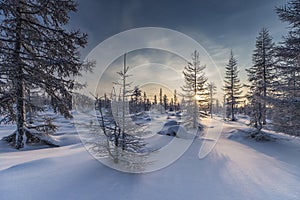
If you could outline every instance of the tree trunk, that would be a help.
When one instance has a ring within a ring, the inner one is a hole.
[[[212,114],[213,110],[213,86],[211,86],[210,91],[210,115],[212,119],[213,117],[213,112]]]
[[[127,72],[126,67],[126,53],[124,54],[123,73],[124,71],[123,83],[122,90],[123,88],[122,95],[122,150],[125,150],[125,103],[126,87],[126,70]]]
[[[16,116],[17,129],[16,136],[16,142],[15,147],[18,149],[22,148],[24,145],[26,141],[24,140],[26,140],[24,136],[25,136],[26,117],[25,105],[24,98],[24,85],[23,80],[21,77],[20,80],[18,80],[15,86],[16,91],[17,95],[16,100],[16,111],[17,109]],[[17,72],[20,73],[22,73],[22,70],[21,70]],[[18,74],[18,76],[21,76],[22,74]]]
[[[263,38],[262,42],[263,48],[262,46],[263,50],[263,96],[262,113],[262,124],[265,125],[266,125],[266,102],[267,90],[267,86],[266,82],[267,80],[266,63],[265,58],[266,56],[264,44],[264,38]]]
[[[234,103],[235,105],[234,98],[234,87],[233,74],[233,70],[232,68],[232,72],[231,85],[231,121],[235,121],[234,112]]]
[[[234,112],[234,105],[233,100],[232,98],[231,109],[231,121],[235,121]]]
[[[14,54],[17,67],[15,77],[15,82],[14,87],[16,94],[16,121],[17,125],[16,138],[15,146],[18,150],[19,149],[23,147],[26,141],[25,132],[26,119],[25,98],[24,74],[22,64],[22,62],[20,58],[20,53],[22,39],[21,38],[21,12],[20,3],[17,8],[17,14],[18,12],[17,18],[16,33],[16,37],[15,50]]]

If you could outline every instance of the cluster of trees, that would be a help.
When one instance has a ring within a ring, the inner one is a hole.
[[[287,5],[276,9],[277,14],[282,21],[289,23],[289,32],[278,45],[273,42],[268,30],[264,28],[260,31],[256,39],[256,43],[252,58],[253,65],[246,70],[248,77],[249,84],[243,85],[239,78],[239,72],[236,59],[232,51],[231,52],[228,63],[225,68],[226,69],[224,83],[224,104],[226,108],[226,117],[233,121],[236,120],[235,114],[240,110],[249,115],[251,120],[251,125],[257,129],[253,134],[254,137],[262,137],[261,129],[268,123],[278,130],[294,135],[300,135],[300,38],[300,4],[299,0],[291,0]],[[213,97],[215,86],[206,83],[207,79],[204,73],[205,66],[200,66],[199,54],[196,50],[192,55],[192,62],[185,67],[183,72],[185,79],[185,84],[182,89],[187,100],[186,102],[193,106],[193,118],[195,127],[198,121],[199,109],[207,106],[212,111]],[[245,86],[248,88],[248,93],[244,96],[241,89]],[[248,104],[245,103],[245,98],[247,98]]]
[[[262,28],[256,39],[256,43],[252,58],[253,65],[246,70],[248,77],[249,84],[244,85],[249,89],[246,97],[249,103],[243,107],[243,111],[250,116],[251,124],[257,131],[253,132],[253,137],[263,137],[261,130],[268,123],[269,118],[269,125],[278,130],[294,135],[300,135],[300,53],[300,4],[299,0],[291,0],[286,6],[275,9],[281,21],[289,23],[289,32],[278,45],[274,43],[268,29]],[[234,114],[239,110],[238,107],[245,100],[241,90],[243,86],[240,82],[238,75],[237,60],[231,51],[230,59],[226,67],[225,85],[224,89],[227,115],[232,120],[236,120]]]
[[[158,100],[156,93],[153,97],[153,98],[152,102],[148,96],[147,97],[147,92],[140,89],[139,86],[135,86],[133,90],[132,90],[127,94],[129,101],[128,100],[130,113],[136,113],[150,110],[151,106],[158,106],[158,105],[165,111],[176,111],[180,110],[180,103],[178,99],[178,95],[176,89],[174,90],[173,97],[170,98],[167,94],[163,94],[163,91],[161,87],[159,90],[159,98]],[[97,104],[101,103],[101,105],[107,108],[111,108],[111,98],[113,97],[108,97],[106,93],[105,93],[102,99],[95,98],[98,99]],[[95,106],[99,107],[99,104]]]
[[[175,90],[174,89],[173,97],[169,98],[167,94],[163,94],[163,91],[161,87],[159,90],[159,99],[156,94],[153,96],[153,100],[151,101],[148,97],[146,91],[142,91],[138,86],[135,86],[131,95],[130,102],[130,109],[132,112],[149,111],[151,107],[151,106],[155,106],[160,105],[165,110],[174,111],[179,110],[180,106],[177,95],[177,91]]]
[[[201,65],[199,52],[195,51],[191,55],[191,62],[188,62],[183,71],[184,78],[185,84],[181,88],[183,92],[182,96],[183,98],[182,103],[182,108],[186,109],[186,110],[190,115],[190,119],[188,119],[192,124],[192,128],[197,128],[199,121],[199,117],[202,110],[205,114],[209,110],[212,118],[214,100],[215,102],[214,96],[216,92],[216,85],[212,82],[208,83],[207,78],[204,71],[206,67],[205,65]]]
[[[235,120],[234,114],[237,110],[237,106],[240,102],[242,97],[241,94],[241,88],[242,86],[238,77],[237,62],[234,57],[232,51],[230,57],[229,62],[226,68],[226,77],[224,90],[225,92],[224,99],[224,103],[225,104],[221,105],[219,100],[214,97],[216,93],[217,88],[214,82],[210,82],[209,83],[204,71],[206,67],[205,65],[201,65],[199,52],[195,50],[191,55],[191,62],[188,62],[183,71],[184,78],[185,84],[181,88],[183,92],[181,95],[182,97],[181,107],[187,111],[191,115],[189,120],[193,123],[193,128],[196,128],[198,124],[200,115],[205,117],[209,114],[212,119],[213,113],[220,114],[224,112],[224,106],[226,106],[227,113],[227,117],[231,117],[232,120]]]
[[[157,106],[155,105],[159,105],[167,111],[167,110],[172,111],[176,111],[180,110],[180,102],[179,102],[177,90],[175,89],[173,93],[173,97],[168,97],[168,95],[164,94],[162,88],[160,88],[159,91],[159,98],[158,100],[156,93],[153,98],[152,105]]]
[[[18,1],[4,0],[0,2],[1,21],[0,26],[0,107],[1,123],[9,123],[13,122],[17,124],[17,128],[14,133],[3,139],[14,144],[17,149],[22,148],[28,141],[41,141],[40,127],[33,125],[32,110],[43,110],[43,107],[33,101],[32,97],[38,94],[46,94],[44,100],[49,102],[56,112],[60,113],[67,117],[72,117],[70,112],[72,99],[72,91],[84,86],[75,81],[75,76],[80,76],[82,71],[91,70],[95,63],[89,62],[83,63],[77,49],[85,47],[87,40],[87,35],[78,31],[69,31],[64,28],[69,21],[69,12],[76,12],[76,3],[72,1],[55,0],[39,1],[17,0]],[[295,135],[300,135],[300,5],[299,0],[290,0],[287,5],[276,9],[279,19],[289,24],[289,32],[278,45],[274,44],[267,28],[262,29],[256,39],[255,49],[252,56],[253,65],[247,69],[249,83],[247,86],[249,90],[246,96],[249,104],[243,108],[251,116],[251,123],[257,130],[256,134],[260,134],[262,128],[271,120],[273,126],[279,130]],[[149,110],[152,105],[159,105],[166,110],[179,110],[181,106],[190,108],[191,119],[194,129],[198,124],[199,111],[203,111],[213,113],[214,96],[216,89],[215,83],[209,83],[204,73],[205,65],[200,65],[199,52],[193,51],[191,61],[184,68],[183,72],[185,84],[182,88],[182,105],[179,105],[178,95],[175,89],[173,97],[169,97],[160,90],[158,95],[154,95],[152,102],[147,96],[146,92],[142,92],[139,87],[129,90],[129,85],[126,81],[128,69],[125,64],[125,55],[124,59],[124,69],[118,73],[122,79],[119,85],[121,89],[120,95],[112,94],[110,98],[106,96],[96,103],[107,108],[117,99],[124,103],[128,101],[128,109],[124,104],[116,106],[122,110],[119,114],[125,115],[127,111],[136,113]],[[224,89],[225,93],[224,100],[227,116],[232,120],[236,120],[235,116],[239,103],[244,102],[242,94],[242,85],[238,76],[237,60],[232,51],[226,69]],[[116,122],[118,127],[126,126],[122,120]],[[77,101],[88,101],[83,97],[77,96]],[[125,135],[121,131],[119,135]],[[123,115],[119,119],[124,119]]]
[[[300,0],[291,0],[287,5],[276,9],[277,14],[282,21],[289,23],[289,32],[278,45],[274,44],[268,30],[264,27],[260,32],[256,39],[256,44],[252,59],[254,64],[247,70],[250,84],[249,87],[248,99],[250,103],[249,107],[250,109],[251,123],[257,130],[256,134],[262,135],[261,130],[268,122],[267,119],[271,119],[271,125],[278,130],[294,135],[300,135],[300,50]]]

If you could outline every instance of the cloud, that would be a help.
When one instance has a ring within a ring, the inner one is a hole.
[[[128,50],[128,47],[139,46],[142,48],[158,48],[162,50],[172,49],[169,54],[163,53],[161,55],[148,51],[138,51],[138,53],[131,52],[128,56],[128,64],[132,66],[150,63],[159,63],[168,66],[172,66],[176,72],[181,73],[185,64],[175,57],[181,57],[185,61],[190,60],[190,55],[195,49],[200,52],[202,64],[206,64],[207,67],[206,72],[209,79],[218,82],[219,93],[223,93],[221,89],[223,76],[219,75],[224,73],[224,68],[228,61],[230,51],[232,48],[238,60],[242,82],[246,81],[247,77],[244,69],[251,65],[252,49],[254,48],[255,38],[260,28],[264,26],[269,27],[271,35],[274,32],[274,39],[279,40],[284,30],[284,24],[279,21],[274,10],[275,6],[285,5],[285,0],[271,1],[263,1],[259,0],[249,1],[227,0],[229,1],[213,0],[207,2],[192,0],[184,2],[171,0],[152,2],[154,1],[144,1],[130,0],[126,1],[118,0],[114,1],[104,0],[91,0],[87,1],[79,0],[79,12],[71,16],[71,27],[77,27],[89,33],[89,41],[88,48],[81,52],[85,55],[100,43],[112,36],[135,27],[166,27],[184,33],[200,43],[202,47],[190,43],[186,43],[183,39],[183,35],[171,36],[167,31],[164,33],[146,32],[138,34],[144,34],[147,39],[147,44],[137,35],[121,38],[117,41],[105,46],[105,50],[97,52],[93,52],[99,64],[98,69],[94,73],[94,77],[85,77],[91,86],[88,90],[98,85],[99,75],[107,66],[111,67],[111,72],[106,74],[101,78],[107,82],[115,77],[113,74],[122,65],[116,63],[115,67],[109,66],[119,57]],[[108,63],[103,62],[103,59],[108,56],[115,57]],[[103,85],[100,87],[109,87]]]

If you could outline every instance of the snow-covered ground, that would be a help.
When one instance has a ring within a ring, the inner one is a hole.
[[[213,142],[217,137],[206,135],[196,138],[188,150],[175,162],[171,165],[155,172],[140,174],[123,173],[112,169],[102,164],[91,156],[82,144],[72,123],[61,118],[56,121],[62,126],[54,138],[60,142],[61,147],[55,148],[47,148],[29,147],[21,151],[9,148],[7,144],[1,141],[0,146],[0,199],[6,200],[25,199],[113,199],[145,200],[160,199],[180,200],[185,199],[191,200],[208,199],[221,200],[260,199],[265,200],[300,199],[300,139],[280,134],[270,133],[276,140],[268,142],[257,142],[245,137],[245,131],[249,128],[245,125],[246,119],[242,119],[237,122],[227,122],[223,124],[220,119],[205,119],[201,121],[206,127],[205,131],[218,129],[223,126],[221,135],[213,149],[205,158],[199,160],[199,149],[207,141]],[[0,126],[0,137],[7,135],[14,127]],[[163,138],[172,136],[159,136]]]

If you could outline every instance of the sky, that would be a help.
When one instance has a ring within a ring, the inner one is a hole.
[[[255,39],[262,27],[268,28],[275,43],[281,41],[282,37],[287,32],[286,28],[288,25],[280,21],[275,11],[275,7],[282,6],[287,3],[287,0],[194,0],[178,1],[180,0],[78,0],[78,12],[71,14],[70,25],[72,29],[78,29],[87,33],[89,38],[87,47],[81,51],[83,58],[90,56],[94,48],[94,56],[89,58],[94,58],[98,56],[95,50],[99,44],[117,34],[133,29],[147,27],[158,27],[172,30],[183,34],[198,42],[203,49],[191,49],[195,46],[190,47],[189,55],[195,50],[200,51],[204,59],[203,65],[207,65],[207,74],[211,71],[218,71],[219,75],[219,79],[223,79],[224,69],[228,61],[231,49],[238,61],[238,66],[240,70],[240,78],[242,82],[246,82],[247,77],[244,69],[251,66],[251,59],[255,44]],[[155,63],[166,67],[170,62],[170,54],[177,58],[178,62],[170,67],[174,68],[166,71],[166,76],[175,72],[183,71],[184,63],[190,58],[171,52],[166,52],[159,50],[140,50],[128,51],[128,65],[134,69],[137,67],[146,66],[139,73],[135,72],[135,76],[144,79],[145,72],[151,77],[156,77],[159,71],[159,66],[149,64],[149,54],[153,57],[163,57],[165,54],[165,59],[158,59],[160,63]],[[113,73],[121,70],[123,59],[120,52],[108,66],[97,66]],[[111,76],[107,73],[98,75],[98,82],[95,77],[86,74],[89,85],[93,84],[103,88],[112,87],[103,85],[99,86],[99,82],[107,81],[111,83],[110,78]],[[218,93],[221,93],[221,82],[217,83]],[[136,41],[129,40],[121,43],[127,45]],[[180,90],[179,83],[170,90],[176,89]],[[209,57],[210,62],[206,62],[206,57]],[[164,74],[163,66],[160,75]],[[113,54],[114,49],[108,49]],[[215,77],[208,81],[215,81]],[[175,47],[168,44],[171,49]],[[110,70],[106,68],[117,69],[115,70]],[[87,90],[93,90],[92,87]],[[116,66],[120,66],[119,70]],[[164,84],[162,80],[160,84]],[[143,60],[146,60],[143,65]]]

